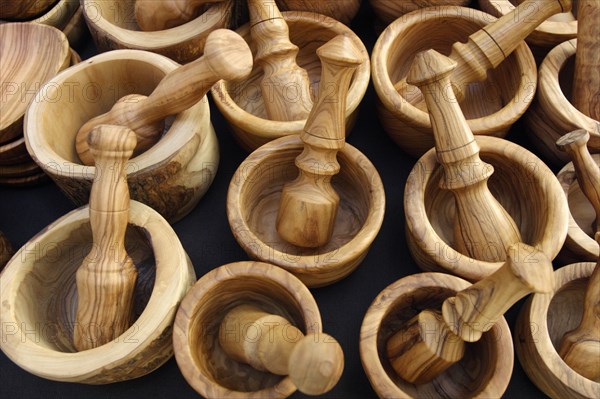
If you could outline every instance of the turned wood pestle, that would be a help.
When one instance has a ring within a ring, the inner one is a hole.
[[[124,241],[129,215],[130,200],[125,171],[125,164],[131,156],[136,144],[136,134],[126,127],[101,125],[92,130],[87,138],[91,152],[96,161],[96,172],[90,195],[89,209],[93,240],[93,247],[77,271],[76,276],[78,299],[74,332],[74,343],[77,350],[82,351],[103,345],[117,338],[130,327],[133,309],[134,289],[137,278],[137,270],[125,249]]]
[[[406,327],[393,335],[387,342],[387,355],[393,368],[404,380],[416,384],[422,384],[430,381],[445,370],[462,359],[465,349],[465,342],[477,342],[485,331],[490,330],[498,319],[515,303],[530,292],[546,293],[551,291],[555,283],[551,261],[540,251],[521,242],[509,248],[508,258],[504,265],[491,275],[444,301],[441,313],[437,310],[424,310],[407,322]]]
[[[168,29],[181,25],[190,21],[197,17],[203,6],[207,4],[220,2],[225,0],[136,0],[135,5],[135,18],[140,28],[145,31],[156,31]]]
[[[305,335],[296,327],[283,317],[267,313],[251,305],[240,305],[228,312],[220,325],[219,342],[224,351],[235,360],[246,363],[259,370],[266,371],[279,375],[289,375],[292,381],[301,392],[310,395],[319,395],[327,392],[333,388],[341,376],[344,366],[344,357],[342,349],[335,339],[324,333]]]
[[[551,16],[571,10],[573,0],[526,0],[509,13],[471,35],[466,43],[458,42],[453,45],[449,57],[458,63],[450,78],[457,100],[461,101],[464,96],[464,87],[469,83],[486,80],[488,70],[494,69],[520,45],[522,41],[539,25]],[[423,101],[422,93],[407,85],[407,80],[404,79],[395,84],[395,88],[407,101],[416,106]]]
[[[578,0],[578,22],[577,45],[575,61],[575,69],[572,93],[573,105],[580,111],[591,118],[600,121],[600,73],[598,72],[600,69],[600,2],[597,0]]]
[[[109,124],[125,126],[135,131],[138,142],[134,156],[148,149],[159,140],[164,129],[164,118],[188,109],[202,99],[213,84],[222,79],[231,80],[247,77],[252,68],[252,54],[246,42],[234,31],[220,29],[212,32],[207,38],[203,57],[179,67],[165,76],[151,94],[147,97],[135,94],[127,96],[117,102],[110,111],[86,122],[79,130],[76,137],[76,150],[82,162],[87,165],[93,165],[86,139],[90,130],[100,124]]]
[[[352,74],[363,61],[363,56],[352,40],[345,36],[337,36],[316,51],[323,65],[318,98],[307,120],[304,130],[300,136],[304,144],[304,150],[296,159],[295,163],[299,170],[299,175],[294,181],[285,185],[282,191],[276,226],[279,235],[292,244],[303,247],[319,247],[325,244],[331,239],[340,197],[331,185],[331,178],[339,172],[340,168],[336,158],[338,151],[345,145],[345,120],[346,98]]]
[[[255,60],[263,69],[263,77],[261,83],[261,91],[267,115],[271,120],[280,121],[305,120],[313,106],[310,91],[310,83],[307,71],[296,63],[296,58],[299,48],[290,41],[288,26],[274,0],[248,0],[250,16],[250,29],[251,37],[257,48]]]
[[[440,181],[440,187],[453,192],[456,205],[456,221],[454,225],[454,245],[457,250],[475,259],[492,262],[505,260],[508,246],[522,241],[520,232],[512,218],[490,192],[487,183],[494,170],[493,166],[482,161],[479,156],[479,147],[454,96],[450,82],[450,76],[457,63],[433,50],[418,53],[408,73],[408,81],[420,87],[424,94],[433,128],[437,158],[444,170],[444,176]]]

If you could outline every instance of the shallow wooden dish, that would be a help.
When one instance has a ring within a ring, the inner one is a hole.
[[[569,209],[569,222],[566,241],[564,246],[560,254],[560,259],[566,263],[580,261],[595,262],[599,255],[599,248],[598,244],[593,237],[594,232],[592,226],[595,219],[595,212],[591,204],[581,190],[579,186],[573,164],[572,162],[561,169],[557,176],[567,198]],[[591,155],[600,167],[600,154]]]
[[[318,307],[311,293],[302,282],[284,270],[266,263],[245,261],[225,265],[213,270],[201,278],[188,293],[182,302],[176,316],[173,334],[173,342],[177,364],[188,383],[201,395],[208,398],[285,398],[297,390],[290,378],[259,371],[248,365],[237,362],[225,354],[218,343],[220,323],[229,310],[240,304],[252,304],[268,312],[285,317],[306,334],[322,332],[321,318]]]
[[[412,105],[395,90],[394,85],[406,76],[416,53],[432,48],[446,55],[449,54],[452,44],[457,41],[466,41],[467,37],[490,22],[490,16],[477,10],[461,7],[446,6],[419,10],[407,14],[387,27],[378,40],[374,48],[372,56],[374,86],[379,97],[378,114],[385,131],[405,152],[417,158],[434,146],[433,133],[428,113]],[[509,128],[524,114],[533,98],[537,80],[537,70],[533,56],[526,44],[522,43],[499,67],[489,72],[488,79],[484,82],[471,84],[465,92],[465,98],[461,103],[461,107],[468,121],[469,126],[475,135],[505,136]]]
[[[195,280],[193,267],[174,231],[162,217],[145,205],[132,201],[126,238],[126,247],[138,270],[138,281],[136,286],[135,323],[117,340],[88,351],[76,352],[72,341],[77,294],[75,280],[75,272],[91,248],[92,236],[87,206],[74,210],[49,226],[23,246],[7,265],[0,277],[1,316],[3,325],[12,327],[2,329],[0,347],[11,360],[30,373],[52,380],[93,384],[105,384],[139,377],[152,371],[168,360],[173,353],[171,333],[176,310],[180,302]]]
[[[283,11],[306,11],[326,15],[339,21],[347,25],[349,25],[358,12],[360,8],[362,0],[339,0],[333,1],[311,0],[277,0],[278,7]]]
[[[515,333],[515,339],[516,351],[520,362],[530,379],[547,395],[555,399],[570,398],[587,399],[600,397],[600,383],[588,379],[578,374],[563,361],[557,352],[557,348],[563,335],[579,325],[582,315],[583,300],[586,289],[586,284],[593,271],[596,264],[591,262],[572,264],[559,269],[555,273],[556,286],[554,292],[550,294],[535,294],[529,298],[521,310],[517,323]]]
[[[385,210],[385,196],[381,180],[374,166],[363,154],[347,143],[337,156],[342,171],[332,179],[333,186],[341,198],[331,242],[319,248],[305,248],[297,247],[283,240],[276,231],[276,220],[282,186],[296,177],[297,169],[294,163],[295,159],[303,150],[303,143],[297,135],[280,138],[263,146],[251,154],[239,167],[230,183],[227,200],[227,211],[230,227],[237,241],[251,258],[275,264],[291,272],[310,287],[324,286],[342,279],[355,269],[366,255],[381,226]]]
[[[101,51],[107,51],[117,49],[134,49],[145,50],[164,55],[180,63],[184,64],[194,60],[202,55],[206,39],[209,33],[216,29],[229,27],[233,5],[233,0],[216,3],[208,8],[205,12],[193,20],[177,27],[160,31],[147,32],[141,31],[136,22],[134,8],[135,0],[82,0],[84,15],[97,47]]]
[[[563,43],[551,50],[539,68],[539,83],[534,102],[525,119],[532,134],[532,142],[545,158],[552,164],[561,166],[570,161],[569,155],[557,149],[555,143],[563,135],[573,130],[584,129],[590,132],[590,140],[587,146],[596,148],[600,147],[600,122],[589,117],[577,109],[570,101],[572,88],[573,69],[577,44],[577,38]]]
[[[384,26],[381,27],[384,28],[398,18],[408,13],[422,8],[436,6],[466,6],[472,0],[405,0],[401,1],[379,0],[369,0],[370,4],[374,11],[379,23]]]
[[[514,356],[510,330],[503,316],[478,342],[468,344],[463,359],[427,384],[417,385],[405,381],[396,374],[386,356],[385,346],[390,336],[402,328],[407,321],[421,311],[430,308],[440,308],[444,300],[470,285],[467,281],[450,275],[438,273],[422,273],[403,278],[390,285],[379,294],[368,309],[362,324],[360,335],[360,354],[363,366],[372,386],[380,398],[484,398],[501,397],[509,383],[512,372]]]
[[[32,157],[72,200],[79,205],[87,203],[95,168],[81,164],[75,149],[75,136],[80,127],[91,118],[108,111],[120,97],[133,93],[149,95],[164,76],[179,65],[175,62],[157,54],[135,50],[121,50],[98,55],[65,71],[54,78],[45,86],[47,101],[35,102],[28,110],[25,120],[25,135],[27,147]],[[209,103],[204,99],[186,111],[167,119],[165,132],[156,145],[128,162],[127,171],[131,197],[152,207],[172,223],[182,218],[193,209],[213,181],[219,161],[218,141],[210,121]],[[63,101],[50,101],[58,97]],[[55,122],[48,123],[49,118]]]
[[[558,254],[565,240],[568,224],[568,204],[560,184],[550,169],[538,158],[523,147],[508,141],[492,137],[479,136],[475,138],[481,149],[480,154],[482,160],[492,165],[495,170],[488,183],[491,192],[512,217],[519,229],[524,242],[539,249],[552,259]],[[435,150],[431,149],[419,160],[408,177],[405,189],[404,206],[406,217],[406,232],[409,249],[417,264],[425,271],[440,271],[450,273],[472,281],[476,281],[488,276],[502,266],[502,262],[487,262],[474,259],[455,250],[453,246],[453,231],[455,207],[455,201],[452,192],[439,189],[439,181],[443,174],[443,170],[437,162]]]
[[[303,130],[306,120],[282,122],[267,119],[259,84],[263,76],[262,67],[256,65],[248,78],[242,81],[222,81],[213,86],[212,93],[215,103],[228,122],[236,139],[245,150],[251,151],[270,141],[287,135],[298,134]],[[347,132],[351,131],[357,116],[359,105],[367,89],[370,76],[370,67],[368,53],[364,45],[352,30],[343,24],[328,17],[308,12],[282,12],[283,16],[289,26],[291,42],[300,48],[297,58],[297,64],[308,71],[312,92],[317,94],[321,71],[321,64],[316,52],[319,47],[340,34],[344,34],[352,38],[365,56],[365,61],[357,70],[353,78],[347,98],[346,127]],[[248,23],[236,31],[249,43],[254,55],[256,54],[256,48],[250,38],[250,27]]]

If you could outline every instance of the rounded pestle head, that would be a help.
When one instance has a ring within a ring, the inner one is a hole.
[[[507,253],[507,262],[510,263],[513,274],[533,292],[542,294],[547,293],[551,293],[554,289],[554,273],[550,259],[540,250],[524,243],[517,243],[509,247]]]
[[[351,38],[345,35],[338,35],[317,49],[316,53],[321,60],[330,63],[349,67],[361,65],[365,60],[364,56],[360,51],[360,50]]]
[[[590,138],[590,135],[588,131],[584,129],[578,129],[563,136],[558,139],[556,143],[557,146],[560,150],[565,151],[574,145],[577,147],[581,146],[586,145]]]
[[[407,82],[412,85],[421,86],[434,82],[443,78],[454,71],[457,65],[455,61],[450,58],[443,55],[435,50],[431,49],[426,51],[421,52],[416,55],[412,63],[407,76]]]
[[[126,127],[109,125],[99,125],[92,129],[87,137],[88,144],[95,158],[99,154],[122,158],[126,160],[130,158],[137,143],[137,138],[134,131]]]
[[[321,395],[331,390],[338,382],[342,374],[344,367],[344,356],[342,348],[334,338],[324,333],[310,334],[301,339],[296,345],[293,350],[289,360],[289,375],[292,381],[300,391],[308,395]]]
[[[217,73],[225,80],[235,80],[242,79],[249,75],[252,70],[253,64],[253,59],[251,51],[245,40],[238,34],[230,30],[224,29],[218,29],[210,33],[207,38],[204,50],[204,55],[213,72]]]

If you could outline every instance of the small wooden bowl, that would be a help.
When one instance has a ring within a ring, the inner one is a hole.
[[[600,384],[582,376],[569,367],[559,356],[557,348],[563,335],[578,326],[581,320],[584,297],[588,280],[596,266],[595,262],[572,264],[559,269],[555,273],[556,285],[553,294],[535,294],[529,298],[521,310],[516,326],[515,335],[516,352],[523,368],[532,381],[547,395],[555,399],[569,398],[580,399],[600,398]]]
[[[356,15],[360,8],[362,0],[339,0],[333,1],[311,0],[277,0],[277,4],[281,11],[307,11],[315,13],[322,14],[335,19],[349,26],[352,20]]]
[[[548,52],[557,45],[563,42],[577,37],[577,20],[574,15],[578,6],[574,5],[572,12],[562,13],[551,17],[538,26],[528,37],[526,40],[537,59],[541,62]],[[519,6],[520,0],[479,0],[479,5],[482,10],[498,18],[499,18],[514,10],[515,5]]]
[[[0,277],[0,297],[3,325],[0,348],[15,363],[30,373],[52,380],[93,384],[104,384],[140,377],[156,369],[170,358],[173,352],[171,332],[176,310],[180,302],[195,280],[194,269],[177,236],[165,219],[145,205],[132,201],[126,238],[126,247],[138,270],[135,306],[136,322],[116,340],[88,351],[76,352],[72,341],[77,295],[75,280],[76,271],[91,248],[92,236],[87,206],[74,210],[49,226],[23,246],[7,265]]]
[[[527,114],[525,119],[530,131],[533,135],[532,142],[544,157],[553,165],[561,166],[570,161],[569,155],[556,148],[556,142],[560,137],[569,132],[580,129],[584,129],[590,132],[590,140],[588,146],[600,147],[600,122],[589,117],[580,111],[570,102],[572,87],[571,88],[577,44],[577,38],[563,43],[551,50],[539,68],[539,83],[536,96],[531,108]]]
[[[467,344],[464,358],[427,384],[417,385],[405,381],[396,374],[386,356],[385,346],[389,338],[414,316],[424,309],[440,309],[445,299],[468,287],[470,283],[457,277],[439,273],[421,273],[402,278],[383,290],[369,307],[362,324],[360,336],[360,353],[363,366],[372,386],[380,398],[484,398],[501,397],[508,385],[512,372],[514,356],[510,330],[503,316],[478,342]]]
[[[188,23],[170,29],[149,32],[141,31],[137,23],[134,10],[135,0],[82,0],[84,15],[93,38],[99,51],[107,51],[117,49],[134,49],[145,50],[164,55],[182,64],[188,63],[198,58],[203,54],[204,44],[209,33],[216,29],[229,27],[233,6],[233,0],[229,0],[213,4],[202,14]]]
[[[480,158],[494,167],[494,172],[488,183],[491,192],[512,217],[519,229],[524,242],[539,249],[552,259],[558,254],[565,240],[568,224],[568,204],[560,184],[552,172],[541,160],[524,148],[509,141],[492,137],[480,136],[475,138],[480,147]],[[435,150],[431,149],[419,160],[408,177],[405,189],[404,206],[406,214],[406,231],[409,250],[417,263],[424,271],[440,271],[453,274],[471,281],[477,281],[491,274],[502,266],[502,262],[486,262],[471,258],[454,249],[453,236],[455,202],[452,192],[439,188],[439,182],[443,175],[443,170],[437,162]]]
[[[385,27],[398,18],[408,13],[425,7],[442,6],[466,6],[472,0],[406,0],[400,1],[378,0],[369,0],[370,4],[374,11],[379,23]]]
[[[564,246],[559,256],[561,260],[566,263],[571,263],[579,261],[593,262],[597,260],[600,252],[598,244],[593,237],[594,232],[592,226],[595,220],[595,211],[588,199],[583,193],[578,183],[573,163],[571,161],[556,175],[566,195],[569,207],[569,220],[567,236]],[[600,168],[600,154],[593,154],[592,156]]]
[[[491,22],[489,15],[477,10],[461,7],[446,6],[418,10],[405,15],[388,26],[379,38],[374,48],[372,56],[374,86],[377,92],[379,100],[378,113],[384,129],[397,144],[411,156],[418,157],[434,146],[432,127],[428,113],[412,105],[395,90],[394,85],[406,76],[416,53],[432,48],[444,54],[449,54],[452,44],[457,41],[466,41],[469,35]],[[535,92],[537,77],[537,71],[534,58],[526,44],[522,43],[499,67],[489,72],[486,82],[471,84],[461,104],[470,128],[475,135],[505,136],[510,126],[523,115],[529,106]]]
[[[301,133],[307,120],[287,121],[275,121],[267,119],[259,84],[263,76],[262,67],[256,65],[248,78],[242,81],[219,81],[212,89],[213,98],[218,108],[227,120],[236,139],[243,148],[250,152],[270,141],[285,136]],[[318,92],[321,70],[321,64],[316,52],[319,47],[340,34],[344,34],[352,38],[365,57],[365,61],[356,71],[348,92],[346,110],[346,131],[351,131],[357,116],[359,105],[367,89],[370,75],[370,66],[368,53],[364,45],[352,30],[343,24],[323,15],[306,12],[283,12],[282,14],[289,27],[291,42],[300,48],[297,58],[297,64],[307,70],[314,94]],[[250,25],[246,24],[236,31],[249,43],[254,56],[257,49],[250,37]]]
[[[227,199],[227,211],[230,227],[236,239],[251,258],[275,264],[291,272],[310,287],[324,286],[335,282],[345,277],[355,269],[366,255],[381,226],[385,210],[385,195],[382,182],[376,169],[364,155],[347,143],[337,156],[342,171],[332,179],[333,186],[341,198],[331,242],[318,248],[301,248],[288,243],[281,238],[276,230],[276,219],[283,185],[298,176],[294,160],[303,151],[303,142],[295,135],[275,140],[261,147],[250,155],[240,166],[231,181]]]
[[[81,164],[75,149],[75,136],[80,127],[92,117],[106,112],[123,96],[134,93],[149,95],[166,74],[176,68],[178,64],[161,55],[137,50],[120,50],[98,55],[63,72],[48,82],[42,89],[46,94],[44,100],[34,102],[29,108],[25,118],[25,135],[27,147],[32,157],[59,186],[73,202],[80,205],[87,203],[95,171],[94,167]],[[218,143],[211,123],[209,106],[207,100],[201,100],[191,108],[167,120],[165,132],[156,145],[129,161],[126,169],[132,198],[149,205],[172,223],[184,217],[193,209],[212,183],[219,161]],[[49,118],[55,122],[48,123]]]
[[[184,298],[176,317],[173,333],[173,342],[177,364],[188,383],[202,396],[208,398],[286,398],[297,390],[290,378],[256,370],[252,366],[237,362],[224,353],[218,342],[220,324],[227,312],[238,305],[250,303],[270,313],[280,315],[288,319],[305,334],[322,332],[322,324],[318,307],[310,292],[303,283],[285,270],[266,263],[245,261],[225,265],[213,270],[201,278]]]

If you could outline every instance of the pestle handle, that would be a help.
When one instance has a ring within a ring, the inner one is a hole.
[[[100,125],[90,132],[88,140],[92,155],[96,161],[96,172],[90,195],[90,220],[93,238],[93,247],[77,271],[76,276],[78,303],[76,314],[76,327],[74,331],[74,344],[79,351],[93,348],[104,344],[118,337],[130,327],[133,308],[133,293],[137,276],[137,271],[131,259],[126,252],[124,240],[128,221],[130,200],[125,171],[125,166],[136,145],[136,134],[128,128],[116,126]]]
[[[352,76],[357,67],[364,61],[364,57],[352,39],[341,34],[320,47],[317,52],[322,64],[322,72],[318,99],[310,113],[301,137],[304,143],[304,151],[296,158],[295,163],[299,170],[299,176],[292,182],[285,185],[282,192],[276,226],[278,232],[282,238],[295,245],[303,247],[320,247],[331,240],[339,203],[339,196],[331,185],[331,178],[339,172],[340,168],[337,158],[337,152],[345,145],[345,120],[346,98]]]
[[[201,7],[207,4],[221,2],[225,0],[135,0],[135,18],[140,28],[145,31],[157,31],[172,28],[183,24],[196,18]]]
[[[572,96],[573,105],[583,113],[596,121],[600,120],[600,75],[598,72],[600,69],[600,2],[597,0],[578,0],[578,22],[577,45],[575,61],[575,69]]]
[[[425,97],[433,129],[437,159],[444,169],[444,177],[440,182],[440,186],[453,192],[457,208],[454,234],[455,246],[461,252],[477,259],[492,262],[505,260],[507,248],[511,245],[522,241],[520,233],[513,219],[491,193],[487,185],[487,180],[493,173],[493,167],[480,159],[478,146],[454,95],[450,80],[450,76],[457,65],[454,61],[433,50],[418,53],[407,75],[409,83],[419,86]]]
[[[252,54],[247,44],[242,37],[232,31],[224,29],[219,29],[210,33],[205,43],[204,56],[190,63],[177,68],[165,76],[151,94],[147,97],[139,96],[136,101],[119,102],[108,112],[92,119],[83,125],[78,132],[76,138],[76,149],[80,158],[84,163],[90,165],[94,162],[90,155],[86,139],[89,132],[94,126],[101,124],[111,124],[125,126],[135,131],[139,135],[146,128],[170,115],[176,114],[189,108],[201,100],[214,84],[221,79],[230,80],[240,79],[247,76],[252,70]],[[152,133],[148,133],[144,136],[152,136],[152,145],[159,139],[162,133],[162,129],[155,129]]]
[[[310,83],[307,71],[299,66],[296,61],[299,48],[290,41],[288,26],[274,0],[248,0],[251,27],[250,32],[257,49],[255,60],[263,69],[263,78],[261,82],[261,90],[266,112],[269,119],[279,121],[305,120],[312,107],[312,100],[310,92]]]
[[[277,315],[270,314],[250,305],[239,305],[228,312],[220,324],[219,342],[224,351],[235,360],[249,364],[256,369],[280,375],[289,375],[292,381],[302,393],[313,395],[319,395],[327,392],[333,388],[341,376],[344,365],[343,351],[335,339],[326,334],[310,334],[306,336],[286,319]]]

